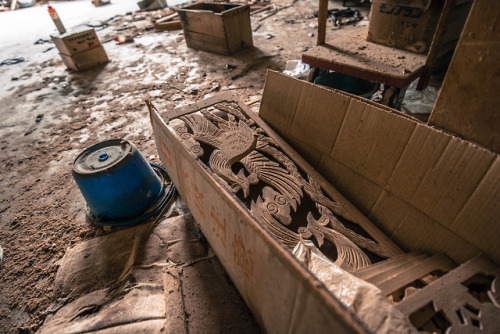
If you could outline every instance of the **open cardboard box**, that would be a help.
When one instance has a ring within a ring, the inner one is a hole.
[[[500,187],[500,168],[498,155],[478,146],[452,136],[392,110],[355,96],[315,85],[269,70],[259,115],[267,124],[249,114],[249,109],[240,102],[236,102],[267,134],[274,133],[269,124],[285,141],[278,142],[282,148],[292,145],[305,159],[298,156],[291,148],[285,152],[303,169],[309,162],[317,171],[307,168],[309,175],[318,175],[317,170],[350,200],[388,236],[406,251],[424,251],[432,254],[445,253],[459,265],[482,252],[499,264],[500,252],[497,245]],[[236,287],[260,324],[269,332],[332,332],[369,332],[368,327],[349,309],[296,257],[266,229],[255,218],[199,158],[188,142],[190,135],[170,126],[170,120],[211,106],[219,100],[211,98],[189,106],[166,112],[151,111],[151,118],[159,155],[171,178]],[[333,198],[343,198],[335,189],[326,192]]]

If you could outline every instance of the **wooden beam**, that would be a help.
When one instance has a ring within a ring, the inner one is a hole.
[[[443,10],[441,15],[429,50],[424,68],[417,85],[417,90],[422,90],[426,88],[429,82],[431,74],[432,69],[439,55],[442,37],[447,26],[450,18],[452,9],[455,8],[456,0],[446,0],[444,5]]]

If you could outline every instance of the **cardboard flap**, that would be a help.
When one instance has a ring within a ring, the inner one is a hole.
[[[500,264],[499,232],[500,164],[498,155],[484,148],[446,133],[366,100],[346,93],[331,90],[268,70],[267,78],[259,115],[302,155],[329,181],[397,243],[408,251],[427,251],[433,253],[445,253],[458,263],[464,262],[480,252],[484,252]]]

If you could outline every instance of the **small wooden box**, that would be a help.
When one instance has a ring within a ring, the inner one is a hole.
[[[87,29],[82,31],[74,32],[68,32],[62,35],[50,35],[55,45],[61,54],[67,55],[71,55],[94,48],[95,47],[101,45],[101,44],[96,34],[94,29]]]
[[[250,22],[250,7],[246,5],[222,3],[200,3],[184,7],[178,10],[183,28],[187,46],[196,49],[208,51],[221,54],[232,54],[244,48],[253,46],[252,34]]]
[[[93,48],[76,54],[70,55],[60,54],[61,57],[66,66],[71,69],[78,72],[84,71],[96,66],[102,64],[109,62],[107,55],[101,44]]]

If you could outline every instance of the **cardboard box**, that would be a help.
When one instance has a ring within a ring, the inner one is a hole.
[[[457,263],[462,263],[483,252],[498,263],[500,259],[500,250],[497,244],[499,234],[500,160],[494,153],[425,125],[410,117],[365,99],[298,80],[280,73],[269,71],[259,114],[287,140],[280,139],[269,126],[233,95],[215,96],[191,105],[162,113],[150,110],[156,145],[161,161],[214,251],[257,320],[266,331],[272,333],[295,332],[330,333],[333,327],[339,333],[368,332],[367,327],[340,302],[315,275],[310,272],[279,240],[278,233],[269,230],[248,206],[249,198],[243,202],[237,191],[230,191],[228,183],[214,173],[211,161],[215,151],[207,155],[207,142],[217,144],[219,139],[210,140],[210,136],[232,128],[223,122],[225,116],[216,112],[218,102],[236,103],[250,120],[244,122],[249,126],[257,125],[262,133],[272,138],[272,145],[289,157],[304,176],[309,175],[316,179],[325,193],[351,213],[361,214],[339,194],[344,193],[392,239],[409,251],[447,254]],[[214,112],[209,120],[221,125],[218,130],[206,123],[180,118],[201,111],[200,116],[215,105]],[[241,131],[236,135],[217,137],[237,144],[243,136]],[[334,183],[336,188],[329,186],[317,171]],[[301,153],[302,157],[286,143],[292,143]],[[279,161],[293,169],[282,156]],[[233,107],[232,116],[242,119]],[[200,135],[192,125],[209,136]]]
[[[107,55],[101,44],[91,49],[78,53],[71,55],[60,54],[63,61],[66,66],[71,69],[78,72],[84,71],[96,66],[109,62]]]
[[[100,45],[101,44],[93,28],[88,29],[76,32],[67,32],[62,35],[51,35],[52,40],[59,51],[60,54],[68,55],[68,56],[88,50]]]
[[[185,38],[187,46],[196,49],[222,54],[232,54],[244,48],[253,46],[252,34],[250,22],[250,7],[247,5],[229,4],[207,3],[200,3],[181,8],[178,12],[183,26]]]
[[[394,110],[358,97],[298,80],[269,70],[263,96],[259,115],[272,127],[336,188],[355,205],[390,238],[406,251],[426,251],[434,254],[445,253],[457,263],[462,263],[482,252],[500,265],[500,204],[500,156],[494,152],[425,124]]]
[[[179,134],[176,129],[167,125],[168,118],[186,114],[221,101],[214,97],[176,111],[161,114],[154,110],[150,113],[157,149],[162,163],[196,221],[200,226],[206,238],[259,324],[270,333],[330,333],[333,327],[336,333],[366,333],[366,328],[345,307],[326,290],[320,281],[305,269],[303,265],[292,253],[276,240],[274,236],[261,226],[247,208],[240,201],[185,145],[182,137],[190,137],[187,133]]]
[[[370,15],[369,28],[367,40],[373,42],[397,48],[411,51],[419,53],[426,53],[429,48],[441,13],[442,3],[430,0],[412,0],[408,1],[394,0],[373,0]]]
[[[429,0],[373,0],[370,15],[369,28],[367,40],[373,42],[397,48],[419,53],[425,53],[429,50],[443,7],[443,1]],[[452,10],[450,18],[442,37],[441,45],[446,45],[446,50],[453,48],[460,35],[466,19],[472,0],[458,0]]]

